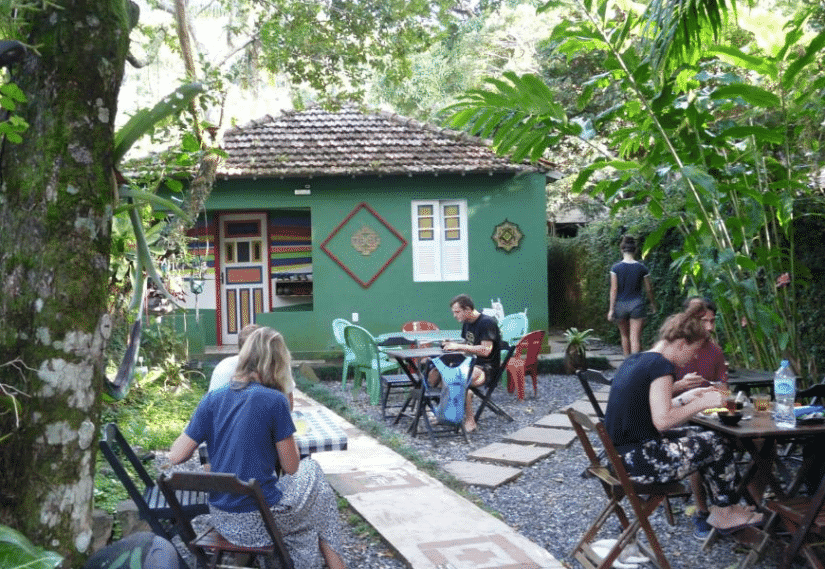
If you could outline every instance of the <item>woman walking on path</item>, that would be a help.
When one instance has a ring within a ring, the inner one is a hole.
[[[650,281],[648,268],[642,263],[635,259],[637,245],[634,237],[626,235],[622,238],[620,249],[623,256],[623,260],[613,265],[610,272],[611,281],[609,310],[607,316],[608,320],[615,321],[620,331],[623,352],[625,356],[639,352],[641,348],[641,335],[644,324],[645,306],[643,295],[643,288],[647,295],[650,305],[650,313],[655,313],[657,309]]]

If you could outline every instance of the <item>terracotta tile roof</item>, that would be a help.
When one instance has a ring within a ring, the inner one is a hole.
[[[338,175],[371,175],[471,173],[511,173],[534,169],[528,164],[515,164],[495,154],[483,140],[458,132],[441,128],[385,112],[362,113],[351,106],[335,112],[314,108],[309,110],[286,112],[277,117],[268,116],[225,132],[223,147],[228,156],[218,169],[218,176],[224,178],[273,177],[312,177]]]

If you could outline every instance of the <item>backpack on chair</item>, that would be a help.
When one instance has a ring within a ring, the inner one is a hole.
[[[469,385],[471,377],[471,372],[475,358],[458,353],[445,354],[432,360],[442,379],[442,387],[438,405],[435,413],[439,422],[459,425],[463,423],[464,417],[466,391]]]

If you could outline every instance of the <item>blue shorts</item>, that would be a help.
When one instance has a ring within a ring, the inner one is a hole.
[[[632,319],[640,319],[645,317],[645,304],[642,298],[626,301],[616,301],[614,307],[613,320],[618,321]]]

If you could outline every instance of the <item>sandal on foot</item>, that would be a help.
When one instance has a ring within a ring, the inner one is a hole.
[[[746,522],[738,525],[727,528],[717,528],[717,530],[721,535],[726,536],[746,528],[749,527],[760,527],[764,521],[764,514],[754,512],[749,517]]]

